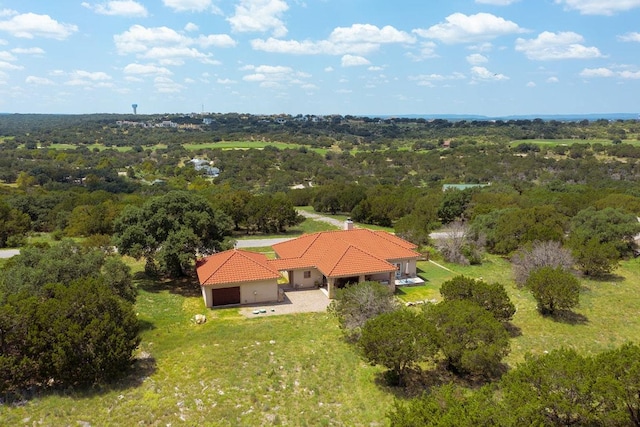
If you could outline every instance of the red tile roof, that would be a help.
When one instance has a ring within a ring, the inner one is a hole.
[[[267,258],[263,254],[239,250],[228,250],[230,251],[221,252],[199,260],[196,265],[196,269],[199,281],[201,285],[208,285],[234,283],[248,282],[261,280],[276,279],[282,276],[279,271],[272,266],[267,262]]]
[[[387,232],[364,229],[345,230],[321,232],[302,236],[295,239],[272,246],[280,259],[267,261],[275,268],[279,270],[310,268],[315,267],[328,277],[342,277],[395,271],[395,266],[387,261],[399,259],[417,258],[419,254],[414,251],[415,245]]]

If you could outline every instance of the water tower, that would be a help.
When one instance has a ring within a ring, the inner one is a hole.
[[[133,114],[137,114],[137,110],[138,104],[134,104],[136,103],[132,104]]]

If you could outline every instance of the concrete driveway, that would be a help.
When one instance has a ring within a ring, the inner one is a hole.
[[[285,297],[284,301],[279,303],[261,304],[240,307],[240,313],[249,318],[308,312],[325,312],[330,302],[326,294],[321,289],[310,289],[308,290],[285,290]],[[254,311],[260,312],[261,310],[265,312],[255,314]]]

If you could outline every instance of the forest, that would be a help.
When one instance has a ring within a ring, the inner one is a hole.
[[[505,365],[516,309],[503,285],[534,298],[539,316],[557,322],[576,322],[582,281],[618,281],[617,269],[640,255],[640,120],[499,120],[487,121],[339,116],[261,116],[231,113],[151,116],[115,115],[0,115],[0,248],[21,248],[21,255],[0,262],[0,395],[4,404],[30,398],[43,390],[94,387],[116,381],[139,367],[135,359],[149,326],[135,320],[143,288],[135,283],[184,283],[193,280],[195,257],[232,247],[238,238],[285,235],[304,220],[295,210],[304,207],[328,215],[348,216],[361,224],[385,228],[410,241],[439,261],[468,268],[499,259],[513,269],[513,278],[502,284],[457,277],[439,286],[442,302],[417,309],[399,306],[372,285],[354,296],[345,291],[334,301],[331,316],[338,321],[347,350],[382,369],[385,386],[406,390],[385,415],[392,425],[640,425],[640,350],[636,336],[629,336],[623,346],[586,354],[564,347],[540,357],[531,356],[517,368]],[[412,381],[425,372],[444,372],[452,381],[415,392]],[[446,337],[468,335],[467,351]],[[388,303],[367,307],[367,292]],[[196,166],[195,158],[220,171],[214,175]],[[369,313],[354,324],[352,312]],[[434,230],[447,235],[434,240]]]

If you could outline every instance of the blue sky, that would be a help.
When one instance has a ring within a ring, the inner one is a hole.
[[[640,0],[233,0],[55,0],[0,0],[0,111],[24,113],[128,113],[135,102],[140,113],[237,112],[260,114],[477,114],[493,116],[521,114],[640,113]]]

